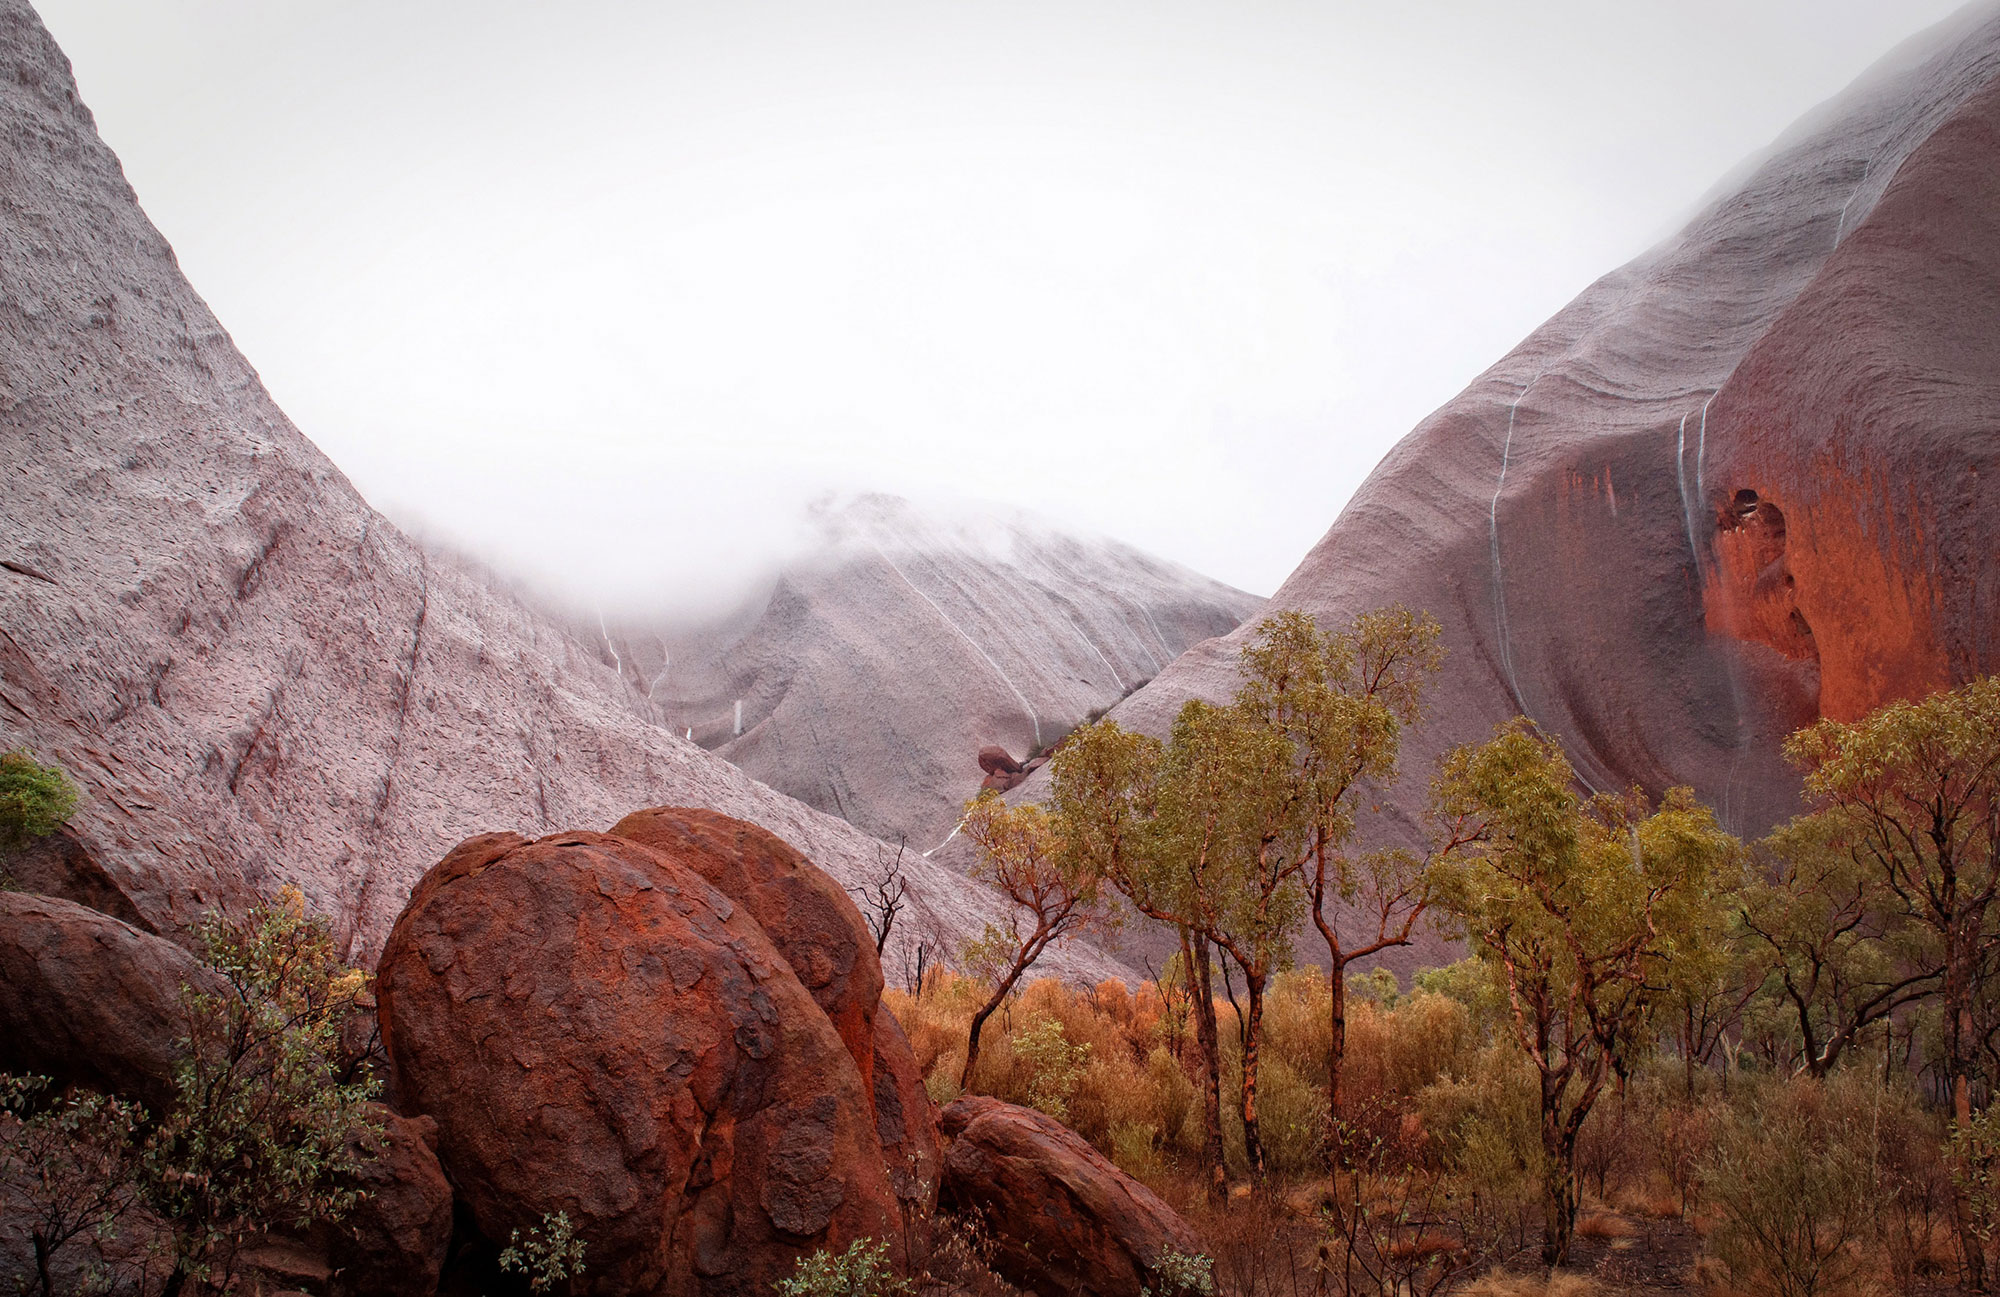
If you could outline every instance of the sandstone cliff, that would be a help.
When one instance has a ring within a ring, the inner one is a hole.
[[[816,546],[786,567],[767,595],[728,619],[693,629],[646,629],[638,619],[607,628],[603,648],[635,697],[644,697],[663,723],[766,783],[884,839],[927,851],[951,833],[963,806],[981,787],[980,749],[997,744],[1021,759],[1053,741],[1088,714],[1114,704],[1193,644],[1234,629],[1261,604],[1257,598],[1108,539],[1066,532],[1033,515],[987,511],[943,515],[886,495],[868,495],[815,512]]]
[[[1880,703],[2000,668],[2000,502],[1993,489],[2000,455],[2000,12],[1981,4],[1907,46],[1792,130],[1763,161],[1718,191],[1683,231],[1593,286],[1397,445],[1271,602],[1337,619],[1401,600],[1441,619],[1450,655],[1427,725],[1406,750],[1406,781],[1384,808],[1390,836],[1409,837],[1435,754],[1523,712],[1563,738],[1583,779],[1601,789],[1692,784],[1738,833],[1757,833],[1795,807],[1797,782],[1778,754],[1784,735],[1818,715],[1852,718]],[[1192,651],[1113,715],[1159,733],[1188,696],[1226,697],[1242,632]]]
[[[0,192],[7,206],[0,255],[0,630],[0,746],[24,745],[67,768],[84,793],[69,830],[20,867],[29,886],[68,894],[163,931],[207,907],[291,882],[338,924],[354,956],[372,959],[418,877],[457,842],[475,832],[610,824],[632,808],[666,802],[712,807],[766,826],[848,883],[876,869],[880,843],[775,791],[638,715],[600,649],[466,569],[431,557],[363,502],[338,470],[292,426],[181,273],[80,102],[65,59],[25,0],[0,0]],[[976,930],[997,913],[991,895],[919,860],[910,862],[914,893],[946,931]],[[1109,966],[1080,951],[1069,970],[1099,975]]]

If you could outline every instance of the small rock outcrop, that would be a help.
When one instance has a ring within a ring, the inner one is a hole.
[[[376,1104],[371,1114],[381,1129],[352,1136],[349,1143],[360,1165],[361,1200],[333,1229],[329,1250],[333,1297],[428,1297],[436,1293],[452,1235],[453,1193],[435,1154],[437,1126],[429,1117],[406,1118]]]
[[[985,776],[980,785],[981,790],[1007,792],[1026,780],[1029,771],[1022,763],[1015,761],[1005,748],[995,745],[988,745],[978,750],[977,761]]]
[[[675,863],[700,875],[727,897],[744,906],[827,1017],[854,1059],[866,1093],[872,1089],[876,1043],[875,1017],[885,983],[872,936],[856,906],[839,884],[791,845],[759,826],[708,809],[662,806],[628,814],[609,832],[661,852]]]
[[[437,1120],[439,1154],[482,1233],[497,1240],[539,1224],[545,1213],[566,1212],[590,1250],[581,1292],[633,1294],[766,1292],[804,1253],[890,1232],[898,1215],[859,1072],[842,1038],[749,912],[672,857],[621,836],[570,832],[530,843],[512,834],[488,834],[461,845],[420,881],[385,945],[377,988],[382,1029],[400,1102]]]
[[[966,1096],[945,1107],[938,1120],[949,1142],[943,1158],[940,1199],[945,1207],[982,1218],[994,1240],[993,1266],[1008,1281],[1044,1297],[1138,1297],[1164,1252],[1199,1253],[1201,1246],[1189,1226],[1172,1208],[1097,1152],[1090,1144],[1045,1114],[983,1096]]]
[[[119,920],[67,900],[21,892],[0,892],[0,1069],[52,1076],[61,1084],[77,1084],[133,1098],[158,1114],[171,1098],[173,1073],[184,1028],[180,999],[182,986],[220,991],[215,975],[180,947]]]

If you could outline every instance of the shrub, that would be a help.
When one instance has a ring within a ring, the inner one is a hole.
[[[101,1246],[115,1238],[122,1222],[139,1200],[137,1133],[145,1115],[137,1105],[91,1093],[49,1095],[49,1078],[0,1074],[0,1111],[6,1114],[0,1133],[0,1168],[4,1173],[8,1208],[29,1236],[38,1288],[43,1297],[53,1297],[59,1253],[81,1236],[88,1235]]]
[[[305,914],[301,894],[288,887],[276,903],[259,905],[240,923],[211,914],[198,922],[193,933],[199,952],[226,983],[220,995],[182,987],[186,1053],[176,1070],[174,1102],[147,1144],[144,1179],[149,1203],[169,1222],[172,1271],[164,1292],[172,1297],[191,1281],[227,1287],[242,1240],[265,1230],[341,1218],[357,1198],[349,1133],[372,1124],[364,1107],[373,1085],[341,1082],[340,1026],[366,978],[339,960],[328,923]]]
[[[57,829],[73,812],[78,796],[76,787],[59,767],[39,765],[25,749],[0,753],[0,854],[10,854]]]
[[[1070,1097],[1075,1093],[1092,1050],[1088,1042],[1073,1044],[1068,1041],[1063,1022],[1052,1017],[1038,1019],[1013,1037],[1013,1053],[1018,1065],[1026,1069],[1025,1091],[1028,1105],[1060,1121],[1068,1121]]]
[[[511,1231],[509,1245],[496,1258],[502,1272],[519,1273],[526,1278],[532,1292],[541,1293],[584,1272],[585,1242],[574,1238],[573,1227],[565,1212],[545,1213],[540,1224],[530,1228],[525,1239],[519,1229]]]
[[[1708,1197],[1721,1214],[1709,1243],[1739,1289],[1759,1297],[1809,1297],[1843,1288],[1859,1273],[1858,1246],[1868,1232],[1873,1191],[1871,1139],[1841,1083],[1828,1085],[1806,1077],[1770,1085],[1721,1129],[1703,1171]]]
[[[912,1291],[911,1283],[895,1275],[888,1262],[888,1243],[865,1238],[855,1240],[844,1252],[835,1255],[822,1248],[800,1259],[792,1277],[776,1282],[774,1288],[779,1297],[899,1297]]]

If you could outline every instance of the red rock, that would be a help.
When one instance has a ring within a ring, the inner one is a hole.
[[[454,1195],[435,1154],[437,1126],[430,1117],[405,1118],[375,1104],[371,1112],[381,1131],[357,1134],[349,1140],[361,1168],[358,1178],[363,1197],[330,1232],[331,1290],[335,1297],[431,1297],[436,1293],[452,1235]]]
[[[608,832],[652,848],[707,880],[726,896],[744,906],[825,1013],[855,1061],[865,1092],[872,1091],[876,1041],[875,1020],[884,982],[872,935],[855,904],[841,886],[785,841],[756,826],[710,810],[659,806],[621,818]]]
[[[1022,772],[1023,766],[1013,759],[1007,750],[999,746],[989,745],[980,749],[977,755],[977,760],[980,767],[988,776],[1018,774]]]
[[[940,1198],[943,1206],[982,1217],[994,1241],[993,1266],[1005,1279],[1045,1297],[1087,1294],[1091,1297],[1137,1297],[1164,1251],[1193,1255],[1202,1250],[1188,1223],[1152,1192],[1123,1172],[1076,1134],[1044,1114],[984,1096],[966,1096],[945,1107],[938,1120],[949,1141],[944,1157]]]
[[[1808,119],[1673,237],[1595,284],[1396,445],[1270,602],[1338,623],[1398,601],[1439,617],[1448,656],[1423,724],[1405,742],[1402,779],[1364,832],[1377,841],[1417,844],[1430,767],[1437,755],[1522,712],[1561,737],[1581,777],[1598,790],[1692,785],[1734,832],[1754,836],[1797,810],[1799,777],[1781,758],[1784,738],[1821,715],[1850,719],[1881,703],[2000,669],[2000,494],[2000,178],[1999,15],[1972,8],[1890,58]],[[1119,722],[1163,735],[1187,698],[1226,699],[1247,629],[1195,648],[1111,713]],[[1434,946],[1407,954],[1415,964],[1448,957]]]
[[[875,1017],[874,1091],[876,1131],[892,1187],[907,1204],[925,1209],[936,1205],[941,1153],[936,1109],[924,1085],[924,1077],[906,1035],[894,1015],[884,1007]]]
[[[807,1251],[889,1231],[897,1217],[857,1069],[831,1023],[745,909],[666,856],[621,837],[572,832],[525,844],[492,834],[453,853],[420,883],[385,946],[377,987],[382,1028],[401,1103],[438,1121],[438,1154],[482,1232],[499,1241],[557,1211],[567,1212],[589,1252],[581,1290],[596,1293],[766,1292]]]
[[[180,947],[71,901],[21,892],[0,892],[0,1070],[40,1074],[137,1099],[155,1114],[162,1112],[173,1094],[173,1072],[185,1030],[179,993],[184,985],[221,993],[216,976]]]

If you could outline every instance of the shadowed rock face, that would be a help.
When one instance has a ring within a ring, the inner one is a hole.
[[[0,508],[0,746],[24,745],[70,772],[84,796],[64,838],[30,863],[32,880],[165,933],[214,904],[235,905],[289,882],[336,922],[351,956],[370,961],[423,870],[468,834],[499,827],[544,833],[566,824],[608,824],[629,807],[671,801],[717,808],[775,831],[848,884],[875,870],[880,843],[775,791],[650,721],[593,644],[479,575],[429,555],[369,507],[334,466],[292,426],[181,273],[80,103],[65,59],[24,0],[0,0],[0,188],[8,197],[8,240],[0,255],[0,438],[8,448]],[[974,933],[1000,913],[992,894],[915,858],[906,864],[918,905],[948,934]],[[1076,949],[1078,975],[1104,976],[1116,966]]]
[[[1065,533],[1027,514],[940,516],[890,496],[869,495],[817,515],[822,546],[786,569],[766,601],[722,624],[698,631],[648,631],[636,623],[610,629],[606,649],[635,693],[644,693],[663,721],[771,786],[916,852],[931,849],[948,835],[982,782],[982,747],[1025,755],[1057,738],[1092,711],[1111,705],[1191,645],[1232,630],[1261,605],[1257,598],[1107,539]]]
[[[403,1104],[437,1121],[439,1157],[485,1236],[500,1240],[556,1211],[567,1213],[590,1252],[580,1291],[608,1293],[767,1293],[802,1254],[889,1232],[898,1216],[877,1137],[875,1105],[844,1042],[747,909],[665,855],[622,837],[575,832],[528,843],[513,835],[486,835],[461,845],[427,874],[389,935],[377,988],[384,1040]]]
[[[1796,807],[1797,781],[1778,751],[1785,734],[1820,715],[1852,718],[1879,704],[2000,668],[2000,572],[1992,542],[2000,526],[2000,276],[2000,15],[1983,5],[1909,45],[1803,124],[1675,237],[1596,284],[1397,445],[1271,602],[1337,620],[1400,601],[1440,618],[1449,655],[1426,725],[1406,746],[1405,778],[1373,832],[1409,841],[1434,757],[1521,711],[1563,738],[1582,778],[1599,789],[1692,785],[1738,833],[1757,833]],[[1241,632],[1197,648],[1114,712],[1116,719],[1162,734],[1186,698],[1229,696]]]

